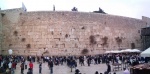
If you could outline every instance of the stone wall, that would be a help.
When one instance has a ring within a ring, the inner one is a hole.
[[[141,48],[141,43],[140,32],[141,28],[145,27],[146,26],[146,22],[139,19],[117,16],[106,14],[89,13],[79,12],[68,12],[64,11],[57,12],[49,11],[29,12],[25,12],[21,9],[15,9],[13,10],[7,10],[1,11],[6,14],[5,15],[2,19],[3,31],[2,30],[3,35],[2,50],[4,50],[3,53],[7,54],[7,49],[12,49],[14,52],[14,54],[25,55],[40,55],[45,52],[48,55],[81,55],[82,49],[86,49],[90,50],[88,54],[97,54],[102,53],[107,50],[113,50],[131,48],[131,43],[135,45],[135,48]]]
[[[2,17],[0,13],[0,54],[1,54],[2,42],[2,19],[1,21]]]

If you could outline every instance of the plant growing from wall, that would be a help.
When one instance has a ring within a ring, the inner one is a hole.
[[[91,35],[90,38],[90,44],[94,44],[92,45],[96,44],[96,41],[95,36]]]
[[[21,15],[22,15],[22,13],[18,14]]]
[[[31,47],[31,44],[27,44],[26,47],[28,49],[32,48]]]
[[[121,37],[116,37],[115,39],[118,45],[118,46],[120,50],[120,46],[122,42],[123,38]]]
[[[68,38],[68,34],[66,34],[65,37]]]
[[[27,39],[23,38],[21,40],[22,42],[26,42],[24,41]]]
[[[84,25],[81,29],[85,29]]]
[[[135,43],[131,43],[131,49],[135,49]]]
[[[40,20],[42,18],[38,17],[36,18]]]
[[[92,47],[94,51],[94,45],[97,43],[94,35],[92,35],[89,37],[90,41],[90,44]]]
[[[102,42],[102,44],[101,44],[103,48],[104,51],[104,47],[107,46],[108,46],[108,37],[104,36],[106,37],[101,38]]]
[[[87,50],[86,48],[82,50],[81,53],[82,54],[87,54],[89,52],[88,49]]]
[[[14,35],[17,36],[18,34],[18,32],[16,31],[14,31]]]
[[[12,44],[9,44],[9,46],[12,46]]]
[[[1,16],[4,17],[6,15],[3,13],[1,13]]]

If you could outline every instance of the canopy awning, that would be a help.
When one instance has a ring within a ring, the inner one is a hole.
[[[142,57],[150,57],[150,47],[144,51],[140,54]]]

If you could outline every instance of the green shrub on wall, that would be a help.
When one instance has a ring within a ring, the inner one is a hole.
[[[16,31],[14,31],[14,35],[17,36],[18,34],[18,32]]]
[[[120,50],[120,46],[122,42],[122,40],[124,38],[120,37],[116,37],[115,39],[118,45],[118,46]]]
[[[104,51],[104,47],[107,46],[108,46],[108,37],[106,36],[102,38],[101,37],[102,43],[103,44],[101,44],[103,48]]]
[[[89,52],[88,49],[87,50],[86,48],[82,50],[81,53],[82,54],[87,54]]]

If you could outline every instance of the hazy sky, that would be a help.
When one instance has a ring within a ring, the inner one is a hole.
[[[78,11],[87,12],[91,12],[97,10],[100,6],[106,13],[116,15],[125,16],[130,17],[137,18],[141,19],[141,16],[145,16],[150,17],[150,0],[0,0],[0,7],[2,10],[6,9],[17,8],[21,7],[22,3],[22,1],[25,5],[27,9],[27,11],[52,11],[53,9],[53,5],[55,5],[55,10],[58,11],[72,11],[70,10],[74,7],[77,7],[78,9]]]

